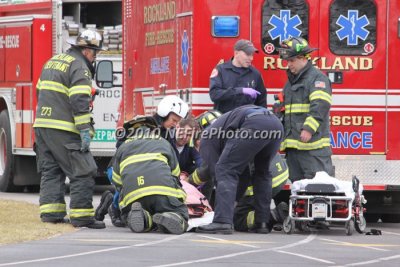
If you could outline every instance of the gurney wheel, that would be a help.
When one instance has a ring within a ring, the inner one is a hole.
[[[351,235],[353,234],[355,226],[354,220],[352,219],[350,219],[350,220],[346,222],[345,226],[346,230],[346,235],[350,236]]]
[[[294,232],[295,228],[295,221],[293,220],[288,216],[289,217],[286,217],[283,223],[283,231],[287,234],[292,234]]]
[[[359,216],[358,216],[354,218],[355,222],[355,228],[357,232],[361,234],[364,233],[364,232],[366,228],[366,220],[363,215]]]
[[[307,232],[311,230],[310,229],[308,225],[308,222],[306,221],[296,221],[295,224],[296,228],[301,231],[303,232]]]

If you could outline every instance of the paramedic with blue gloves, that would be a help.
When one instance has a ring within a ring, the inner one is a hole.
[[[267,109],[253,105],[245,105],[222,115],[202,133],[200,152],[203,160],[209,167],[210,175],[216,180],[215,205],[213,223],[198,227],[197,231],[203,233],[217,233],[232,234],[233,228],[234,205],[238,186],[249,182],[239,178],[249,163],[254,162],[255,169],[252,181],[255,203],[255,220],[253,231],[259,233],[269,233],[270,230],[267,223],[270,218],[270,206],[272,195],[272,177],[269,167],[271,161],[275,156],[279,148],[283,134],[283,127],[278,118]]]
[[[225,113],[243,105],[252,104],[263,107],[266,107],[266,91],[262,77],[259,71],[251,65],[254,53],[258,51],[250,41],[242,39],[237,41],[234,47],[234,55],[232,59],[227,62],[217,65],[213,70],[210,76],[210,89],[209,93],[211,99],[214,103],[214,108],[220,112]]]

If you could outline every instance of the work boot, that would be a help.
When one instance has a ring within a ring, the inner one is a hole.
[[[283,227],[283,222],[289,214],[289,209],[288,204],[284,202],[280,202],[274,209],[271,209],[270,223],[275,231],[282,231]]]
[[[112,224],[116,227],[124,227],[126,226],[125,223],[122,222],[120,215],[120,210],[116,208],[112,205],[110,205],[108,209],[108,213],[111,219]]]
[[[86,227],[86,228],[97,229],[102,229],[106,228],[105,223],[101,221],[94,220],[92,221],[77,221],[72,223],[73,226],[77,228]]]
[[[45,217],[41,217],[41,221],[45,223],[61,224],[66,223],[70,223],[70,221],[66,218],[59,218],[44,216]]]
[[[254,226],[249,229],[249,232],[255,233],[266,234],[270,233],[272,229],[273,223],[272,225],[271,221],[268,223],[264,222],[260,223],[255,223]]]
[[[111,204],[112,204],[113,200],[113,195],[111,191],[108,190],[103,193],[101,198],[100,203],[96,209],[95,214],[95,219],[98,221],[103,221],[105,217],[105,216],[108,212],[108,209]]]
[[[153,215],[153,221],[163,229],[167,230],[169,233],[174,234],[178,234],[176,235],[182,234],[187,230],[188,226],[187,222],[182,217],[182,216],[176,213],[172,212],[166,212],[162,213],[157,213]]]
[[[196,232],[200,233],[204,233],[217,234],[217,233],[222,234],[232,234],[233,232],[233,228],[231,224],[225,223],[221,223],[213,222],[213,223],[206,225],[197,227]]]
[[[150,214],[145,210],[142,207],[141,203],[139,202],[134,202],[131,206],[131,210],[128,215],[127,220],[127,224],[131,230],[133,232],[137,233],[146,232],[150,230],[152,225],[151,218]]]

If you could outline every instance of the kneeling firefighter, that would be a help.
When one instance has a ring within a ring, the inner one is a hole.
[[[189,109],[187,104],[177,96],[171,95],[163,98],[158,105],[156,112],[153,116],[140,116],[124,123],[123,127],[125,135],[120,136],[116,145],[117,149],[127,140],[127,138],[135,134],[137,129],[143,126],[152,128],[155,125],[161,137],[165,139],[170,143],[173,141],[174,135],[171,130],[176,127],[180,120],[186,117]],[[117,190],[113,196],[112,191],[105,191],[102,196],[101,201],[95,212],[95,216],[97,220],[103,221],[106,214],[109,213],[113,225],[117,227],[123,227],[125,226],[120,217],[119,200],[119,193]],[[114,159],[114,157],[110,163],[107,174],[110,181],[112,184],[112,166]]]
[[[169,142],[162,138],[157,133],[151,131],[159,127],[152,117],[145,117],[145,121],[141,123],[141,127],[136,130],[137,134],[130,137],[120,146],[115,156],[113,166],[112,181],[120,194],[120,200],[119,204],[121,212],[121,219],[132,231],[137,233],[149,231],[153,229],[153,222],[159,226],[164,232],[175,234],[183,234],[187,229],[188,211],[184,202],[186,195],[181,186],[179,180],[180,169],[176,155],[172,147]]]

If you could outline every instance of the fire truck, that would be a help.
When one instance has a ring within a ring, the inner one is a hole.
[[[129,120],[136,114],[152,114],[160,99],[167,95],[177,95],[189,103],[194,115],[213,108],[209,95],[209,77],[214,67],[219,63],[231,59],[235,42],[242,38],[251,40],[260,51],[255,55],[253,65],[261,71],[266,86],[268,107],[274,103],[274,95],[280,93],[286,80],[286,64],[279,57],[277,50],[281,41],[292,36],[306,37],[312,47],[319,48],[312,55],[312,62],[328,76],[332,83],[333,91],[333,103],[330,116],[331,132],[331,143],[334,153],[333,159],[337,178],[350,181],[355,174],[364,186],[364,194],[368,202],[366,216],[368,221],[400,222],[400,135],[398,130],[400,119],[400,0],[295,0],[291,1],[271,0],[145,0],[123,0],[123,92],[121,108],[121,120]],[[101,75],[98,82],[111,85],[112,75]],[[110,68],[110,64],[104,62],[104,68]]]
[[[19,191],[25,188],[37,189],[40,182],[40,177],[36,171],[36,162],[34,150],[34,134],[32,126],[35,116],[36,102],[36,84],[41,72],[42,67],[46,61],[54,55],[66,50],[69,46],[68,41],[74,41],[80,29],[91,26],[96,28],[105,34],[107,28],[115,28],[122,23],[121,19],[122,5],[121,1],[87,0],[80,1],[72,0],[55,1],[49,0],[0,0],[0,191]],[[91,144],[91,150],[99,167],[98,177],[105,177],[104,170],[115,151],[115,139],[114,130],[118,115],[117,111],[121,96],[121,87],[102,90],[96,97],[93,110],[93,116],[95,121],[96,135]],[[99,60],[111,60],[117,70],[122,70],[122,58],[120,52],[110,50],[98,55]],[[122,75],[116,74],[115,84],[122,83]]]

